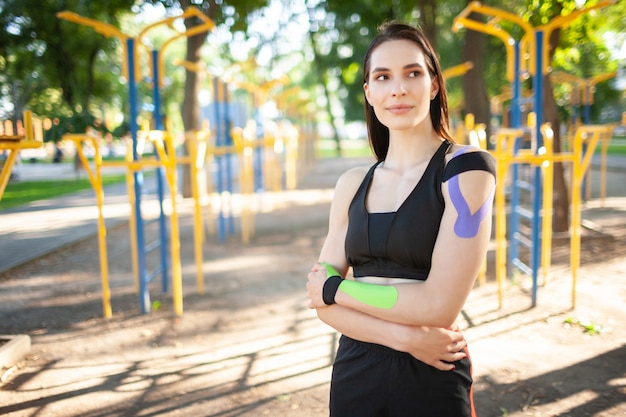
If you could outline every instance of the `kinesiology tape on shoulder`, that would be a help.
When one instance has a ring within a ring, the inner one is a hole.
[[[495,184],[492,188],[488,197],[475,213],[472,213],[461,191],[459,181],[459,175],[464,172],[476,170],[488,172],[495,176],[495,165],[492,157],[485,152],[473,152],[463,153],[468,148],[463,148],[455,153],[446,167],[443,179],[444,182],[449,181],[449,189],[450,197],[458,215],[454,225],[454,230],[456,235],[462,238],[470,238],[475,237],[478,233],[480,225],[488,215],[495,190]]]
[[[358,301],[371,306],[383,309],[387,309],[392,308],[396,304],[398,297],[398,293],[396,288],[392,286],[379,285],[366,283],[343,279],[335,269],[330,265],[322,263],[325,267],[327,272],[327,279],[323,287],[323,300],[325,304],[330,305],[335,303],[335,295],[339,290]]]

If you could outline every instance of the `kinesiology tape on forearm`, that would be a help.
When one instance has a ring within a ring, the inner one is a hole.
[[[335,296],[337,291],[341,291],[356,300],[364,304],[374,307],[384,309],[389,309],[395,306],[398,298],[398,293],[396,288],[392,286],[380,285],[365,283],[343,279],[334,268],[330,265],[323,263],[326,268],[327,274],[327,278],[323,288],[323,300],[325,304],[330,305],[335,303]]]

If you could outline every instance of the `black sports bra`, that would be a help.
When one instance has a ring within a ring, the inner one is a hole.
[[[451,143],[445,140],[432,157],[423,175],[401,206],[395,212],[377,213],[368,213],[366,206],[366,197],[375,169],[382,161],[378,162],[371,167],[365,176],[350,205],[348,214],[349,220],[345,244],[345,251],[348,263],[353,268],[354,277],[375,276],[425,280],[430,272],[432,254],[445,207],[441,186],[444,181],[461,172],[478,169],[488,171],[495,175],[492,158],[485,152],[470,152],[454,157],[446,168],[445,157]]]

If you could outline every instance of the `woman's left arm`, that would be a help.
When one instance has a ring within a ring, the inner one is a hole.
[[[339,284],[334,300],[338,304],[389,321],[403,324],[442,327],[451,326],[457,318],[473,286],[485,257],[491,233],[491,216],[495,182],[493,174],[482,170],[468,170],[453,176],[443,184],[442,189],[445,202],[445,207],[436,243],[433,251],[431,268],[427,281],[389,286],[371,284],[345,280]],[[322,291],[327,275],[319,273],[309,275],[309,297],[311,301],[310,307],[315,308],[323,307]]]

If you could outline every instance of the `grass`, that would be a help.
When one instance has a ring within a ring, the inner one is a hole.
[[[48,180],[21,182],[9,183],[0,201],[0,210],[16,207],[28,204],[32,202],[65,195],[92,188],[91,184],[87,178],[63,180]],[[123,173],[111,175],[103,176],[103,185],[107,185],[117,183],[124,182],[126,177]]]
[[[609,146],[607,150],[607,154],[618,155],[626,155],[626,137],[613,137],[610,143],[609,141]],[[601,149],[601,145],[599,145],[598,148]],[[597,149],[596,152],[600,152]]]
[[[342,157],[350,158],[351,157],[373,157],[373,153],[369,146],[369,142],[362,140],[342,140]],[[316,156],[319,158],[333,158],[338,156],[335,142],[331,140],[322,140],[317,147],[316,152]]]

